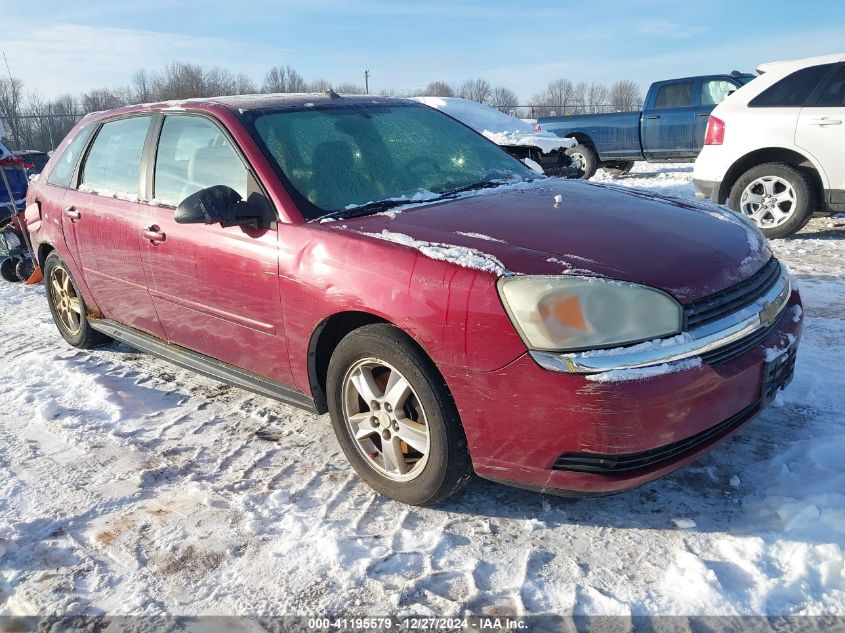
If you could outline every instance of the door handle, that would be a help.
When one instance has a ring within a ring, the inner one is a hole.
[[[659,119],[660,117],[660,115],[656,115],[652,114],[654,115],[649,115],[645,118],[654,120],[655,119]]]
[[[810,119],[808,122],[809,125],[827,126],[828,125],[842,125],[842,119],[837,119],[830,117],[820,117],[822,118]]]
[[[160,228],[154,225],[142,231],[143,237],[149,241],[154,244],[166,241],[166,234],[160,230]]]
[[[701,117],[709,117],[711,113],[707,112],[699,112],[701,113],[697,113],[696,116]]]
[[[63,210],[63,215],[67,218],[72,222],[78,221],[81,217],[81,213],[72,206],[67,208]]]

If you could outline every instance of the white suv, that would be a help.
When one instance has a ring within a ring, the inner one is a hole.
[[[759,66],[760,76],[744,86],[714,109],[708,122],[704,148],[695,162],[694,181],[698,197],[711,199],[751,218],[769,238],[780,238],[800,230],[816,210],[845,211],[845,53],[793,61],[775,62]]]

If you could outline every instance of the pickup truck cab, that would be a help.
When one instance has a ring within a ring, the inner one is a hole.
[[[575,138],[579,144],[566,151],[584,171],[583,179],[592,177],[600,166],[614,175],[625,173],[632,168],[634,161],[667,162],[692,162],[703,146],[708,117],[711,111],[729,95],[753,79],[756,75],[734,72],[727,74],[680,78],[652,83],[641,111],[547,117],[539,118],[538,122],[543,129],[562,136]]]

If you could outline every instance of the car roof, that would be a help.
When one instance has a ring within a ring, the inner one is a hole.
[[[818,65],[845,61],[845,53],[833,54],[799,59],[797,60],[786,60],[770,62],[759,65],[756,70],[760,73],[783,72]]]
[[[325,93],[289,93],[255,94],[195,98],[132,105],[110,110],[91,113],[86,116],[86,120],[97,120],[121,115],[141,112],[158,111],[170,112],[188,110],[209,110],[221,107],[239,113],[264,110],[295,109],[312,106],[317,107],[324,105],[351,106],[366,104],[397,104],[420,105],[412,100],[371,95],[349,95],[324,92]]]

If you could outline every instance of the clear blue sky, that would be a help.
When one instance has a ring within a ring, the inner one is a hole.
[[[362,82],[363,68],[372,69],[371,92],[391,87],[401,91],[419,88],[435,78],[455,83],[480,75],[516,91],[524,102],[555,78],[609,83],[620,78],[632,78],[645,88],[652,80],[737,69],[748,72],[761,62],[845,51],[845,1],[707,0],[703,2],[655,0],[520,3],[495,0],[455,0],[443,2],[404,2],[400,0],[287,0],[250,2],[93,0],[68,2],[4,0],[0,6],[0,46],[6,53],[13,74],[45,96],[127,83],[135,70],[142,67],[157,69],[174,60],[192,61],[246,73],[259,83],[266,69],[275,64],[292,64],[308,79],[323,77],[333,82]]]

